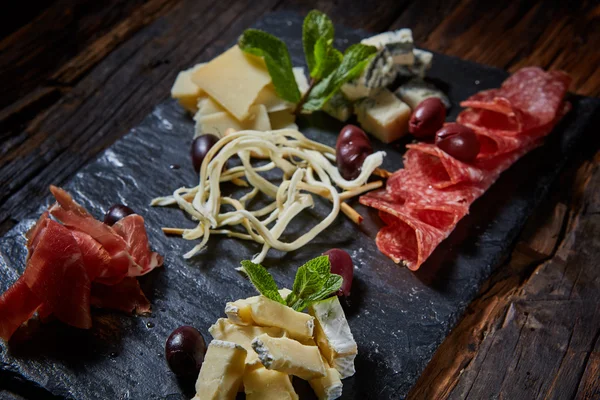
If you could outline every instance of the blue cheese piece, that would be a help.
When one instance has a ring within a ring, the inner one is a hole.
[[[433,53],[426,51],[418,49],[414,49],[413,53],[415,57],[414,64],[412,65],[396,65],[396,70],[398,75],[405,77],[419,77],[423,78],[431,67],[433,59]]]
[[[413,52],[414,46],[413,41],[412,30],[404,28],[396,31],[386,32],[368,38],[361,41],[362,44],[375,46],[379,50],[386,48],[391,54],[394,64],[401,65],[414,65],[415,57]]]
[[[334,118],[340,121],[344,122],[348,120],[353,113],[353,106],[351,101],[346,98],[342,92],[338,91],[337,93],[333,95],[331,99],[324,105],[323,110],[325,112]]]
[[[351,376],[355,373],[354,360],[358,352],[357,344],[354,339],[337,295],[330,298],[313,304],[309,308],[309,313],[315,317],[315,340],[325,360],[330,365],[338,371],[342,379]]]
[[[409,106],[396,97],[393,93],[386,89],[382,89],[377,94],[372,97],[361,100],[355,104],[355,111],[358,120],[364,130],[370,133],[384,143],[389,143],[394,141],[405,135],[408,130],[408,124],[411,114],[411,110]]]
[[[427,82],[420,78],[414,78],[399,87],[394,93],[399,98],[413,109],[421,102],[426,99],[432,97],[436,97],[440,99],[446,108],[450,108],[451,104],[449,99],[445,93],[432,84]]]
[[[232,342],[213,340],[209,345],[195,386],[196,392],[195,400],[225,400],[234,399],[240,386],[245,369],[246,351],[243,347]]]
[[[341,90],[348,99],[353,101],[373,95],[377,90],[385,87],[393,83],[397,75],[396,67],[389,51],[384,47],[371,61],[365,68],[358,78],[341,86]]]
[[[309,380],[326,377],[326,371],[318,346],[310,346],[304,345],[297,341],[286,337],[278,338],[274,338],[266,334],[264,334],[255,338],[252,342],[252,346],[265,368],[296,376],[305,380]]]

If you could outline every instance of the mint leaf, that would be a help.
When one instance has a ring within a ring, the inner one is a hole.
[[[328,256],[321,256],[309,261],[298,269],[292,290],[286,299],[287,305],[297,310],[303,310],[298,308],[303,304],[303,300],[321,291],[331,275],[330,270],[331,266]]]
[[[340,275],[334,274],[330,274],[326,281],[319,291],[316,292],[311,295],[304,298],[297,302],[293,308],[297,311],[301,311],[308,307],[312,304],[330,297],[340,289],[342,285],[343,279]]]
[[[317,10],[312,10],[306,16],[303,23],[303,47],[309,71],[309,75],[314,79],[320,79],[321,77],[326,75],[317,76],[315,72],[319,69],[318,65],[320,60],[317,58],[315,49],[319,40],[321,40],[325,43],[329,43],[330,48],[334,35],[334,27],[332,22],[327,15]]]
[[[359,43],[349,47],[344,54],[340,65],[336,70],[316,85],[310,93],[307,100],[303,106],[303,111],[311,112],[321,109],[326,102],[338,91],[343,84],[359,77],[363,70],[368,64],[378,50],[373,46],[364,45]]]
[[[247,275],[252,283],[261,294],[266,297],[282,304],[286,304],[279,292],[276,284],[271,274],[260,264],[255,264],[247,260],[241,261],[241,263],[243,270]]]
[[[238,41],[239,47],[245,52],[257,56],[264,57],[265,62],[275,88],[277,95],[284,100],[294,103],[299,103],[301,96],[292,69],[292,64],[287,47],[283,41],[276,37],[266,32],[254,29],[247,29],[240,37]]]
[[[343,54],[332,46],[332,40],[328,40],[322,37],[317,40],[314,50],[315,54],[315,67],[310,76],[315,80],[319,80],[331,74],[340,64],[343,58]]]

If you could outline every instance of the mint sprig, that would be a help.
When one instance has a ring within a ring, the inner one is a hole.
[[[301,311],[314,303],[330,297],[340,289],[342,284],[343,278],[339,275],[331,273],[331,265],[328,256],[321,256],[309,261],[302,266],[298,268],[291,293],[284,300],[279,293],[275,281],[269,272],[259,264],[255,264],[249,261],[242,261],[243,269],[259,292],[266,297],[283,304],[285,304],[297,311]]]
[[[286,303],[278,291],[278,288],[272,276],[262,265],[253,263],[247,260],[241,262],[243,273],[244,271],[252,283],[259,292],[266,297],[285,305]]]
[[[306,62],[307,62],[310,77],[314,80],[318,80],[328,75],[326,70],[332,67],[326,68],[326,64],[331,64],[337,54],[333,54],[334,25],[327,15],[317,10],[312,10],[306,16],[303,23],[303,34],[302,39]]]
[[[273,35],[266,32],[255,29],[247,29],[238,40],[238,44],[241,50],[247,53],[264,58],[269,74],[275,87],[276,92],[279,97],[289,102],[296,103],[300,101],[301,95],[293,73],[291,59],[287,47],[283,41]]]

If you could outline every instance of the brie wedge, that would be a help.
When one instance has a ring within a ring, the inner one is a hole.
[[[245,369],[245,363],[247,352],[243,347],[235,343],[217,340],[213,340],[209,345],[196,384],[196,395],[193,400],[227,400],[234,399],[240,386]]]
[[[291,375],[297,376],[303,379],[308,380],[325,377],[326,371],[318,346],[306,346],[294,340],[285,337],[279,338],[274,338],[264,334],[253,339],[252,346],[265,368],[282,372]]]
[[[355,373],[354,360],[358,352],[357,344],[354,339],[340,303],[337,296],[312,304],[309,308],[309,313],[315,317],[315,339],[326,361],[340,373],[342,379],[351,376]]]
[[[267,298],[262,295],[226,303],[225,312],[230,320],[234,323],[240,325],[252,325],[278,327],[286,330],[290,337],[299,339],[300,340],[312,338],[314,326],[314,318],[307,314],[298,312],[287,306]]]

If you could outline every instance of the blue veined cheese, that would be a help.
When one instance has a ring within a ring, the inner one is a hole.
[[[353,101],[370,96],[378,90],[387,86],[393,83],[397,75],[395,64],[389,51],[385,47],[377,54],[365,68],[358,78],[341,86],[341,90],[348,99]]]
[[[431,68],[433,57],[433,53],[426,51],[418,49],[414,49],[413,53],[415,57],[414,64],[409,66],[409,65],[396,65],[397,74],[401,76],[408,77],[425,77],[427,71]]]
[[[420,78],[414,78],[399,87],[394,93],[398,97],[413,109],[421,102],[426,99],[432,97],[436,97],[440,99],[446,108],[450,108],[451,105],[449,99],[445,93],[432,84],[427,82]]]
[[[376,47],[380,50],[386,48],[390,53],[395,64],[400,65],[413,65],[415,59],[413,51],[414,47],[412,33],[410,29],[405,28],[396,31],[386,32],[368,38],[361,41],[362,44],[371,45]]]
[[[386,89],[381,89],[377,94],[372,97],[366,98],[355,103],[355,111],[358,120],[364,130],[370,133],[384,143],[389,143],[398,139],[406,134],[408,130],[408,124],[411,114],[411,110],[409,106],[396,97],[393,93]]]
[[[323,107],[323,111],[340,121],[344,122],[349,119],[353,112],[352,102],[346,98],[342,92],[338,91]]]

